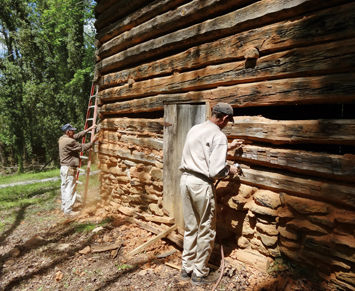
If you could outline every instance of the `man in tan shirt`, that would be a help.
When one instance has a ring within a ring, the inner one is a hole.
[[[181,177],[180,186],[182,198],[182,204],[185,228],[184,237],[184,249],[182,255],[182,268],[181,275],[182,279],[191,279],[192,284],[199,285],[211,283],[216,279],[209,276],[208,261],[212,251],[216,234],[215,218],[215,192],[214,181],[225,177],[229,174],[238,174],[239,170],[236,166],[227,165],[226,160],[227,151],[241,146],[241,141],[235,140],[229,145],[226,135],[221,130],[226,126],[229,121],[234,122],[233,117],[233,109],[228,103],[217,103],[212,110],[212,115],[210,119],[191,128],[187,135],[182,155],[182,159],[180,169],[183,173]]]
[[[61,128],[64,133],[58,140],[59,148],[59,153],[61,168],[60,167],[61,183],[61,193],[62,203],[61,208],[65,214],[72,215],[77,214],[71,210],[76,200],[77,195],[75,191],[75,180],[77,171],[77,167],[79,166],[80,157],[80,153],[87,150],[92,147],[93,143],[97,140],[98,136],[96,135],[93,140],[94,141],[84,144],[82,144],[76,141],[84,136],[92,129],[96,127],[96,125],[93,126],[76,134],[75,133],[76,129],[69,124],[64,124]]]

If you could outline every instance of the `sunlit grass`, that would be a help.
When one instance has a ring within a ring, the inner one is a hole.
[[[30,204],[39,203],[43,200],[42,194],[49,192],[56,192],[54,191],[60,188],[60,183],[59,179],[58,181],[47,182],[37,183],[26,185],[19,185],[11,187],[0,188],[0,209],[7,209],[15,207],[20,207],[24,205]]]
[[[16,182],[30,180],[37,180],[55,177],[57,177],[61,174],[59,169],[53,169],[51,170],[40,172],[31,172],[27,173],[17,174],[2,176],[0,178],[0,185],[3,184],[15,183]]]

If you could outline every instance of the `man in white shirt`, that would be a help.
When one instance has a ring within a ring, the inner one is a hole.
[[[203,123],[193,126],[189,131],[187,135],[182,155],[182,159],[180,169],[183,173],[181,177],[180,185],[181,191],[185,229],[184,236],[184,248],[182,256],[182,268],[181,275],[182,279],[187,279],[191,278],[193,284],[198,285],[213,283],[214,280],[208,277],[209,273],[209,269],[207,265],[213,248],[216,232],[215,222],[216,218],[215,201],[215,188],[213,184],[215,180],[225,177],[229,174],[233,175],[238,173],[238,167],[227,165],[226,160],[227,151],[242,145],[239,140],[234,140],[229,146],[226,135],[221,131],[227,124],[230,121],[234,123],[233,116],[233,109],[228,103],[218,103],[213,107],[211,118]]]

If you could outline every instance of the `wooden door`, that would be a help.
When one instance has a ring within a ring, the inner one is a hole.
[[[164,105],[164,118],[165,124],[164,128],[163,167],[163,207],[168,211],[170,216],[175,218],[177,225],[183,228],[184,224],[183,223],[182,206],[180,192],[180,181],[181,173],[179,169],[183,147],[187,133],[192,126],[204,122],[206,119],[206,104],[170,104],[168,105]]]

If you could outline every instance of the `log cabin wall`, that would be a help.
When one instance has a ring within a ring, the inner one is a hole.
[[[224,129],[229,139],[240,138],[247,140],[243,150],[229,153],[228,159],[241,165],[243,173],[239,180],[228,179],[218,184],[218,239],[230,247],[228,257],[264,268],[272,266],[269,261],[281,257],[314,267],[327,284],[341,290],[355,289],[355,149],[355,1],[275,0],[195,0],[191,1],[181,0],[99,0],[96,7],[97,44],[95,78],[99,86],[101,129],[104,138],[100,147],[101,193],[106,200],[106,209],[113,212],[134,209],[151,216],[164,218],[168,213],[163,207],[163,158],[164,104],[205,102],[211,107],[219,101],[230,103],[234,107],[235,124]]]

